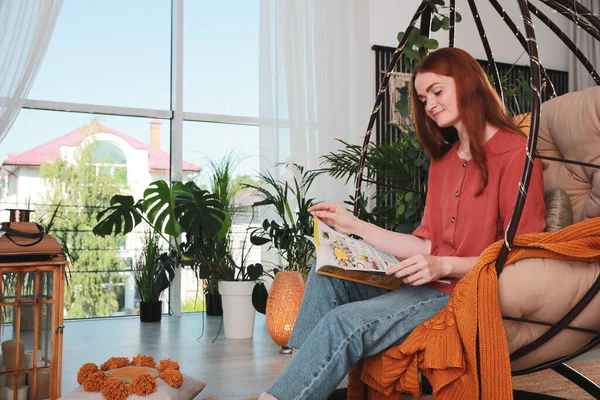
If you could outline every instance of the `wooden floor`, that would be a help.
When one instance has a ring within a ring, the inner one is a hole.
[[[140,353],[153,355],[157,361],[163,358],[170,358],[179,363],[184,374],[203,380],[208,385],[197,398],[217,397],[223,400],[238,400],[252,396],[258,396],[274,381],[280,372],[290,360],[291,356],[279,354],[279,347],[271,340],[266,329],[264,314],[257,314],[253,339],[241,340],[225,339],[223,332],[212,342],[218,331],[221,318],[206,316],[202,313],[185,314],[180,318],[164,316],[160,323],[140,323],[138,318],[121,318],[69,321],[65,321],[64,340],[62,391],[64,395],[77,387],[76,376],[79,367],[85,362],[93,362],[99,365],[111,356],[119,356],[132,357]],[[204,333],[201,338],[203,323],[205,328]]]
[[[269,387],[289,361],[292,356],[280,354],[278,346],[271,340],[266,329],[264,316],[257,313],[253,339],[241,340],[225,339],[223,332],[212,342],[218,331],[221,318],[206,316],[202,313],[186,314],[180,318],[165,316],[160,323],[140,323],[138,317],[69,321],[65,322],[64,339],[62,391],[64,395],[77,387],[76,376],[79,367],[86,362],[102,363],[111,356],[119,356],[132,357],[140,353],[153,355],[157,361],[163,358],[170,358],[180,364],[183,373],[200,379],[207,383],[206,389],[196,398],[216,397],[222,400],[238,400],[258,395]],[[595,350],[577,358],[579,360],[600,358],[600,350]],[[346,387],[347,382],[343,381],[340,386]]]

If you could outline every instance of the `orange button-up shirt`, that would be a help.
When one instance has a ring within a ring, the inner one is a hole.
[[[474,160],[465,161],[457,156],[458,141],[444,156],[431,161],[425,210],[421,224],[412,234],[431,240],[431,255],[440,256],[472,257],[477,256],[491,244],[503,238],[512,214],[519,189],[519,182],[524,168],[526,139],[499,129],[485,144],[483,150],[488,172],[488,183],[484,191],[478,197],[474,196],[480,187],[480,172]],[[544,232],[546,207],[545,209],[542,169],[540,159],[535,159],[525,204],[516,233]],[[451,279],[452,284],[433,283],[428,286],[451,294],[456,281]]]

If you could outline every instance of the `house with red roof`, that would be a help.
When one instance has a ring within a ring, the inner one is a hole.
[[[94,122],[18,154],[9,154],[0,166],[0,221],[8,221],[9,215],[7,209],[26,206],[30,204],[33,209],[44,201],[46,190],[44,182],[40,175],[40,167],[61,158],[67,161],[75,162],[78,149],[90,141],[94,141],[95,145],[92,155],[92,162],[104,168],[108,167],[113,173],[118,172],[120,177],[124,177],[132,195],[137,199],[143,197],[143,192],[151,182],[158,180],[169,181],[170,163],[170,154],[160,149],[161,123],[158,119],[149,122],[149,143],[143,142],[100,123]],[[141,235],[128,235],[124,247],[119,250],[120,258],[133,260],[137,259],[141,245]],[[124,294],[124,309],[131,311],[135,308],[135,292],[133,278],[129,275]],[[200,167],[184,160],[183,165],[183,181],[191,180],[202,171]],[[186,298],[192,295],[185,294]],[[194,273],[186,271],[189,275]]]
[[[40,166],[45,163],[50,163],[59,158],[74,160],[76,152],[81,145],[92,140],[96,142],[97,146],[92,157],[98,157],[104,167],[108,163],[113,170],[121,170],[135,198],[141,197],[145,188],[155,180],[169,180],[170,162],[170,154],[160,149],[161,122],[155,119],[150,122],[149,136],[150,144],[146,143],[97,122],[92,123],[18,154],[9,153],[0,168],[0,200],[6,208],[28,204],[34,204],[43,198],[44,184],[40,177]],[[189,180],[200,172],[202,168],[184,160],[183,167],[184,180]]]

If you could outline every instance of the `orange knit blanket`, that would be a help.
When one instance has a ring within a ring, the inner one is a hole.
[[[498,301],[498,290],[495,263],[503,242],[499,241],[488,247],[480,256],[474,269],[459,281],[445,308],[434,317],[418,326],[404,343],[364,360],[362,380],[373,389],[369,389],[369,399],[400,399],[402,392],[409,392],[419,400],[421,391],[418,375],[418,369],[431,381],[436,399],[512,399],[511,373],[508,348]],[[505,265],[526,258],[555,258],[594,262],[600,260],[600,218],[595,218],[566,227],[558,232],[517,235],[512,244],[516,246],[531,246],[537,249],[513,249],[509,254]],[[356,392],[348,394],[349,399],[363,397]],[[477,351],[479,351],[479,365],[481,380],[478,379]]]

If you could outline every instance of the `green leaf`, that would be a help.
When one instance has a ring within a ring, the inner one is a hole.
[[[414,44],[415,40],[421,35],[420,29],[415,27],[413,27],[409,34],[409,42]]]
[[[252,296],[252,303],[256,311],[265,315],[266,311],[266,306],[268,299],[268,292],[264,283],[260,282],[260,283],[256,284],[253,289]]]
[[[216,196],[205,190],[199,188],[195,183],[190,181],[184,185],[180,182],[174,182],[173,189],[176,206],[175,205],[174,213],[184,231],[189,233],[206,237],[210,237],[218,234],[224,224],[227,224],[225,213],[223,211],[223,204],[217,200]]]
[[[462,17],[460,13],[456,12],[455,17],[455,23],[461,22],[462,21]]]
[[[432,32],[436,32],[440,30],[442,26],[442,20],[441,20],[436,16],[432,16],[431,23],[431,30]]]
[[[258,263],[254,264],[252,264],[247,267],[247,271],[249,280],[255,281],[259,279],[263,274],[263,268],[262,264]]]
[[[447,30],[449,30],[449,18],[448,16],[444,16],[442,20],[442,29]]]
[[[424,45],[424,47],[430,50],[434,50],[438,48],[439,46],[439,44],[437,40],[433,39],[427,39]]]
[[[401,97],[400,100],[395,103],[395,107],[402,117],[406,117],[410,114],[408,98],[406,97]]]
[[[139,209],[139,205],[135,204],[132,196],[114,195],[110,201],[110,207],[99,212],[96,217],[98,223],[93,229],[93,234],[103,237],[110,235],[115,235],[121,233],[126,234],[132,231],[134,227],[138,225],[142,219]]]
[[[149,187],[144,192],[143,209],[146,214],[148,219],[155,229],[173,236],[179,236],[182,232],[181,228],[176,219],[174,213],[175,206],[173,193],[165,180],[160,180],[151,183]],[[182,186],[181,182],[173,182],[173,190],[175,191],[177,186]]]
[[[399,203],[396,208],[396,215],[397,217],[402,216],[405,212],[405,204],[403,203]]]
[[[271,242],[270,238],[255,235],[251,235],[250,237],[250,241],[253,245],[260,246]]]
[[[419,47],[423,47],[427,41],[428,39],[428,37],[423,35],[420,35],[416,37],[413,43],[413,45]]]
[[[418,52],[410,48],[404,48],[403,52],[405,56],[406,56],[410,59],[416,61],[420,60],[421,56]]]
[[[159,296],[163,291],[169,287],[171,282],[174,280],[175,276],[176,261],[166,253],[164,253],[159,256],[157,269],[155,272],[153,287],[154,294]]]
[[[397,38],[398,42],[400,42],[401,41],[403,36],[404,36],[404,32],[402,31],[398,33]]]
[[[407,192],[404,196],[404,200],[408,202],[408,201],[412,200],[414,196],[413,192]]]
[[[224,212],[224,217],[221,229],[218,231],[217,235],[217,239],[224,239],[227,235],[229,231],[232,224],[232,220],[231,215],[229,212]]]

